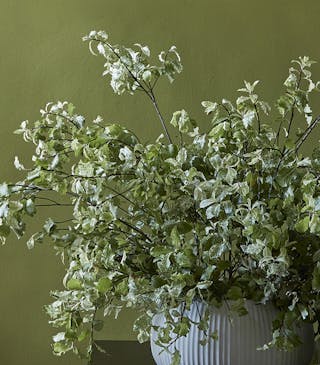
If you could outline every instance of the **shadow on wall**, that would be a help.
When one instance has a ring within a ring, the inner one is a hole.
[[[93,365],[154,365],[155,363],[152,357],[149,342],[142,344],[135,341],[106,341],[100,340],[96,341],[98,346],[107,352],[105,353],[100,352],[97,350],[95,350],[93,356]]]
[[[96,348],[93,355],[93,365],[155,365],[151,352],[149,342],[141,344],[136,341],[111,341],[97,340],[96,343],[100,347],[107,353],[99,352]],[[320,365],[320,349],[318,345],[310,365]]]

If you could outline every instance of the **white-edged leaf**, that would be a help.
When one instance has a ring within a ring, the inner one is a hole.
[[[243,116],[242,120],[245,127],[246,128],[248,128],[249,125],[252,125],[253,122],[255,117],[255,112],[252,110],[248,111],[243,115]]]
[[[209,114],[217,109],[218,105],[216,102],[206,101],[202,101],[201,104],[205,109],[205,113],[208,114]]]

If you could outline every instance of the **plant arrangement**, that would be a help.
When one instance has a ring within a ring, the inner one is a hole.
[[[20,239],[25,231],[25,220],[36,215],[42,206],[67,207],[71,217],[64,219],[48,218],[41,229],[27,240],[28,248],[47,241],[60,254],[67,271],[63,280],[64,290],[51,292],[54,300],[46,309],[52,325],[60,329],[53,339],[53,353],[60,355],[70,351],[90,359],[95,344],[94,333],[102,328],[103,322],[96,313],[117,317],[122,308],[132,307],[140,314],[134,325],[139,341],[148,341],[153,318],[156,314],[163,313],[167,320],[166,327],[158,329],[158,342],[165,348],[177,338],[187,335],[191,324],[186,312],[172,310],[182,306],[187,310],[196,299],[218,308],[226,299],[230,304],[230,314],[246,315],[245,300],[251,300],[257,303],[273,303],[278,309],[269,343],[261,345],[264,350],[273,346],[288,350],[300,344],[296,329],[303,322],[313,323],[315,342],[320,340],[319,320],[320,316],[320,148],[315,146],[311,157],[302,156],[300,150],[320,120],[320,116],[313,116],[309,95],[319,89],[320,83],[313,82],[310,68],[313,63],[307,56],[294,61],[284,84],[284,93],[276,102],[273,110],[255,94],[258,82],[246,82],[235,102],[224,99],[220,102],[203,101],[204,112],[209,116],[207,131],[203,132],[185,110],[176,111],[170,122],[179,137],[172,138],[157,103],[155,88],[160,77],[167,77],[171,83],[182,68],[180,57],[175,47],[160,53],[158,65],[150,65],[150,49],[137,43],[131,48],[111,44],[105,31],[92,31],[84,38],[92,53],[101,55],[105,61],[103,74],[111,77],[111,86],[116,94],[143,92],[150,100],[165,132],[152,143],[142,143],[134,133],[119,124],[106,124],[100,115],[89,124],[70,102],[48,103],[41,112],[40,120],[31,123],[24,121],[16,132],[26,141],[35,145],[31,166],[26,169],[16,156],[14,164],[25,176],[19,182],[0,184],[0,233],[3,244],[12,230]],[[206,333],[208,310],[198,324],[204,335],[201,344],[220,334]],[[173,354],[173,364],[179,364],[179,351]],[[265,121],[272,121],[275,129]]]

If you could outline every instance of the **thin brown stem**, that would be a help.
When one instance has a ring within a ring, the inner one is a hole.
[[[54,207],[63,206],[73,206],[73,204],[57,204],[51,203],[53,204],[35,204],[36,207],[45,207],[56,206]]]
[[[305,141],[308,137],[312,131],[317,125],[320,121],[320,115],[318,115],[315,119],[309,126],[305,131],[303,135],[296,141],[296,145],[295,152],[297,153],[301,146]]]
[[[118,218],[119,221],[128,227],[132,229],[141,235],[147,240],[150,242],[152,242],[152,241],[143,231],[127,222],[121,218]]]
[[[165,132],[167,138],[170,144],[172,144],[172,140],[170,136],[167,128],[163,117],[160,111],[158,104],[154,95],[153,91],[151,89],[149,96],[155,109],[157,113],[163,128]]]
[[[170,144],[172,144],[172,141],[168,131],[163,117],[160,111],[155,97],[153,91],[155,84],[152,87],[146,84],[143,84],[138,78],[122,60],[120,54],[115,50],[111,44],[105,41],[95,38],[91,40],[94,41],[105,44],[111,51],[119,60],[126,69],[129,74],[141,89],[148,96],[152,103],[154,107],[159,118],[166,135],[167,138]]]
[[[58,113],[50,112],[46,112],[47,115],[51,115],[58,116],[62,118],[63,118],[68,121],[72,124],[77,128],[79,128],[79,126],[72,120],[73,119],[65,115]]]
[[[262,132],[261,131],[261,122],[259,112],[256,104],[254,104],[255,112],[257,118],[258,126],[258,133]]]

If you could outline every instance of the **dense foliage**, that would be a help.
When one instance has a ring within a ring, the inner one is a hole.
[[[171,311],[174,307],[187,309],[194,300],[199,299],[216,306],[228,299],[231,304],[230,311],[242,315],[246,313],[244,300],[249,299],[259,303],[275,302],[280,314],[273,324],[273,339],[265,348],[272,346],[289,349],[300,343],[295,331],[297,324],[304,322],[314,323],[315,339],[319,341],[320,290],[320,149],[316,146],[311,157],[301,156],[300,148],[320,119],[313,116],[309,95],[319,88],[319,84],[312,81],[310,67],[313,63],[307,56],[295,61],[284,84],[285,92],[276,103],[274,116],[269,116],[270,108],[255,92],[258,81],[239,89],[241,96],[233,103],[225,99],[220,102],[202,101],[205,113],[211,116],[211,125],[206,132],[200,131],[195,121],[183,110],[174,113],[170,124],[179,131],[179,141],[172,141],[154,94],[158,78],[166,75],[171,83],[182,68],[175,46],[159,55],[159,66],[150,65],[150,49],[137,43],[133,49],[109,44],[106,33],[92,31],[84,40],[88,41],[92,52],[105,57],[105,73],[110,75],[112,89],[118,94],[140,90],[152,101],[165,133],[153,143],[141,143],[136,135],[118,124],[106,124],[99,115],[92,123],[87,123],[82,115],[76,114],[74,106],[69,102],[48,103],[41,112],[41,118],[32,124],[25,120],[17,132],[36,147],[31,168],[25,168],[16,156],[15,167],[25,173],[25,178],[15,183],[1,183],[0,188],[0,233],[3,244],[12,230],[19,238],[24,234],[26,216],[35,217],[41,206],[69,206],[70,218],[59,220],[48,218],[40,231],[35,233],[27,242],[29,249],[39,242],[50,242],[61,256],[67,270],[63,282],[66,290],[52,292],[55,301],[46,307],[52,325],[62,329],[54,338],[54,352],[59,355],[71,350],[83,356],[90,356],[94,345],[94,331],[101,329],[103,322],[96,318],[97,311],[102,310],[106,316],[117,315],[123,307],[133,307],[142,313],[135,323],[139,341],[148,341],[153,315],[164,312],[168,320],[167,327],[159,329],[159,340],[163,344],[172,343],[172,332],[178,336],[186,335],[191,324],[184,310]],[[210,309],[198,325],[203,330],[205,342],[206,317]],[[263,121],[276,119],[277,126],[275,130]],[[173,359],[179,364],[178,352]]]

